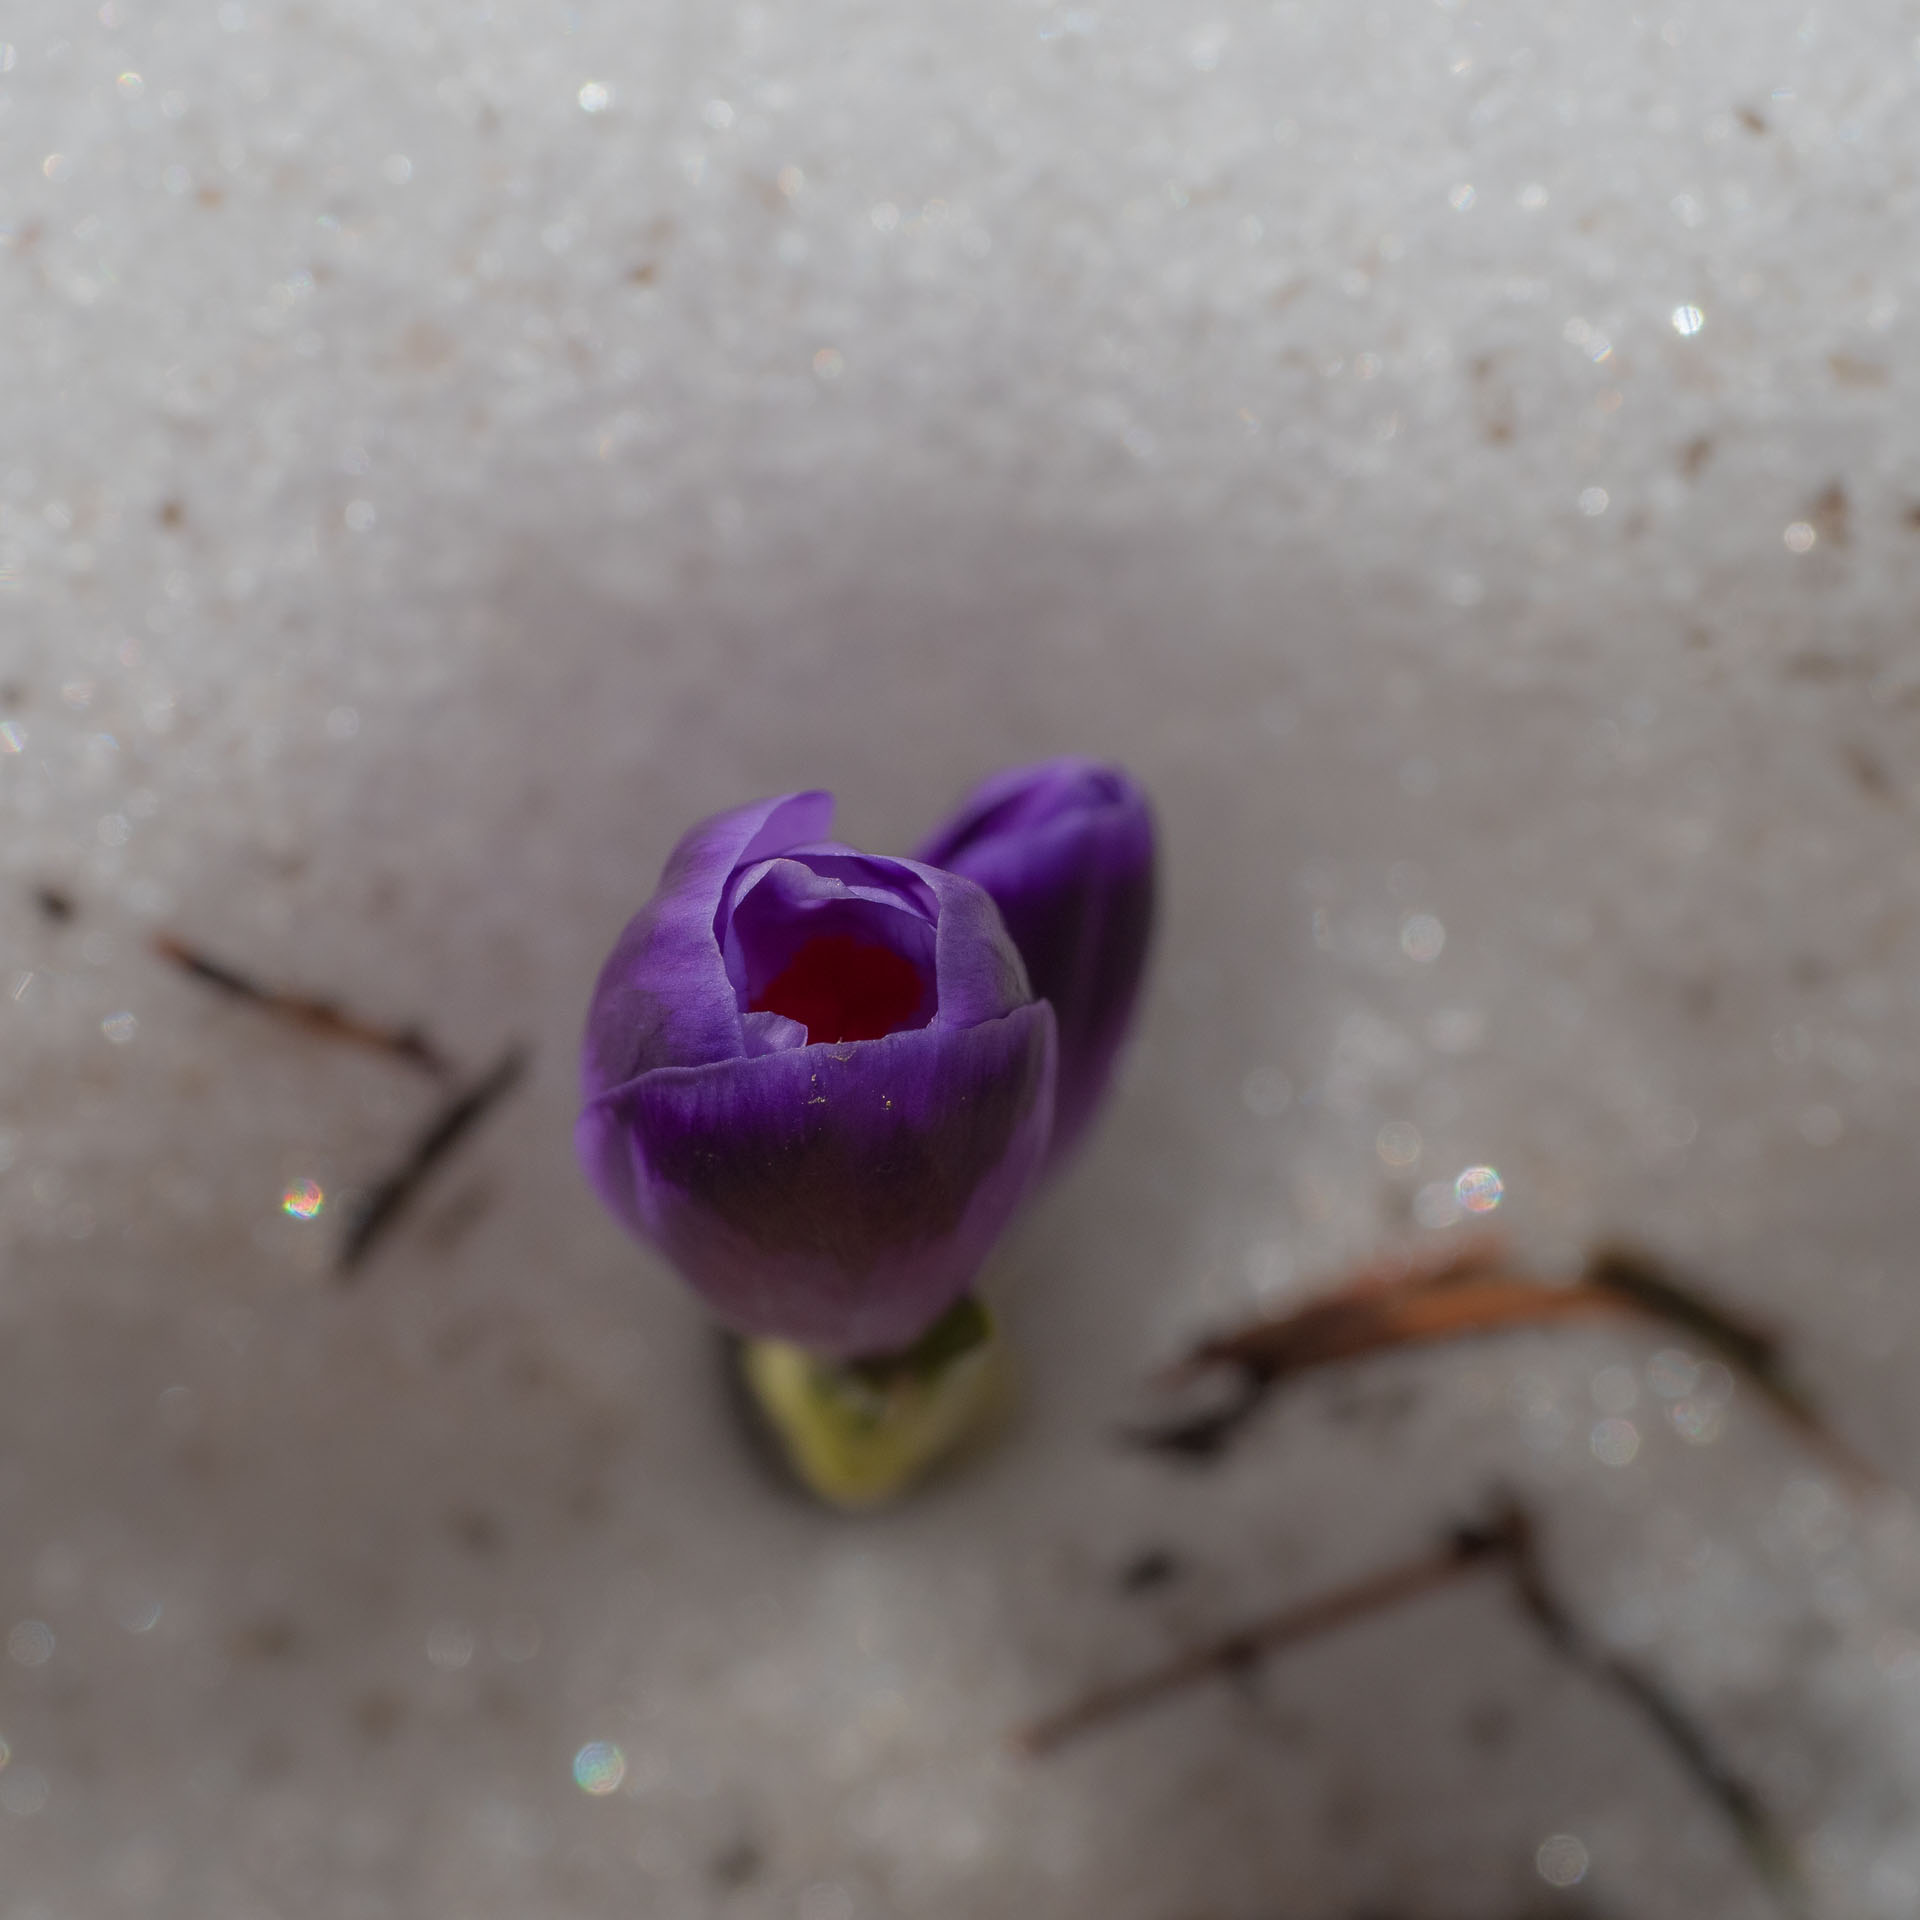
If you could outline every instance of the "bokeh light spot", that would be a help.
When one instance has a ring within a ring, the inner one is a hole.
[[[1572,1834],[1555,1834],[1541,1842],[1536,1852],[1536,1870],[1544,1881],[1556,1887],[1570,1887],[1577,1884],[1585,1877],[1590,1865],[1590,1856],[1583,1842]]]
[[[284,1214],[302,1220],[312,1220],[322,1211],[325,1201],[324,1191],[318,1183],[310,1179],[299,1179],[289,1183],[282,1196],[281,1204]]]
[[[1446,934],[1443,923],[1431,913],[1413,913],[1404,919],[1400,935],[1400,945],[1407,958],[1419,964],[1428,964],[1437,959],[1445,946]]]
[[[609,1795],[618,1789],[626,1775],[626,1760],[621,1748],[612,1742],[594,1741],[582,1746],[573,1759],[573,1775],[577,1785],[586,1793],[598,1797]]]
[[[1490,1166],[1473,1166],[1461,1171],[1454,1183],[1454,1193],[1459,1205],[1464,1211],[1475,1214],[1489,1213],[1499,1206],[1504,1196],[1504,1184],[1498,1171]]]
[[[20,1665],[31,1667],[44,1666],[51,1658],[55,1648],[55,1636],[45,1622],[31,1619],[18,1622],[10,1630],[7,1639],[7,1650],[12,1659]]]
[[[1603,1464],[1612,1467],[1624,1467],[1631,1464],[1640,1450],[1640,1435],[1634,1422],[1623,1417],[1605,1417],[1595,1423],[1590,1434],[1590,1450],[1595,1458]]]

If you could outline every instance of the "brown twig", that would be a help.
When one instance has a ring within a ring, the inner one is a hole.
[[[209,988],[251,1005],[267,1015],[318,1037],[375,1050],[442,1080],[452,1075],[452,1064],[418,1026],[394,1028],[367,1021],[329,1000],[269,985],[163,931],[152,936],[154,952]]]
[[[1692,1336],[1755,1386],[1776,1412],[1845,1477],[1864,1489],[1883,1489],[1889,1484],[1883,1474],[1830,1426],[1787,1368],[1782,1340],[1775,1332],[1736,1318],[1691,1287],[1682,1284],[1654,1258],[1641,1250],[1618,1244],[1602,1244],[1588,1258],[1584,1284],[1619,1299],[1633,1312]]]
[[[1728,1820],[1754,1868],[1785,1913],[1801,1917],[1809,1908],[1795,1852],[1772,1820],[1755,1789],[1728,1762],[1705,1731],[1661,1681],[1604,1647],[1583,1628],[1546,1580],[1534,1527],[1523,1508],[1508,1506],[1513,1519],[1507,1563],[1515,1595],[1531,1622],[1560,1657],[1633,1706],[1654,1729],[1682,1768]]]
[[[336,1262],[336,1276],[342,1284],[351,1284],[381,1238],[390,1230],[441,1161],[518,1084],[527,1064],[526,1050],[517,1043],[507,1049],[485,1077],[453,1095],[430,1120],[399,1165],[373,1187],[351,1219]]]
[[[1380,1318],[1400,1301],[1448,1291],[1503,1271],[1507,1262],[1502,1244],[1491,1235],[1478,1235],[1425,1260],[1409,1256],[1387,1256],[1347,1273],[1337,1291],[1290,1312],[1261,1319],[1202,1341],[1159,1376],[1161,1384],[1178,1384],[1212,1368],[1228,1364],[1275,1382],[1290,1373],[1369,1350]]]
[[[1136,1443],[1164,1453],[1203,1460],[1221,1452],[1280,1385],[1315,1368],[1416,1345],[1584,1319],[1630,1318],[1661,1324],[1685,1333],[1744,1377],[1809,1441],[1858,1484],[1884,1484],[1874,1469],[1827,1427],[1806,1395],[1787,1375],[1778,1338],[1719,1307],[1638,1251],[1606,1245],[1595,1251],[1578,1281],[1557,1286],[1507,1268],[1497,1241],[1475,1240],[1428,1265],[1384,1264],[1364,1270],[1331,1296],[1202,1342],[1162,1377],[1176,1383],[1213,1371],[1228,1371],[1235,1381],[1228,1399],[1212,1409],[1130,1435]]]
[[[1103,1724],[1210,1677],[1238,1674],[1290,1645],[1312,1638],[1447,1585],[1484,1563],[1498,1544],[1482,1530],[1461,1530],[1441,1549],[1249,1624],[1185,1652],[1158,1667],[1094,1691],[1064,1709],[1028,1725],[1017,1737],[1017,1744],[1029,1754],[1040,1756]]]
[[[1544,1571],[1535,1523],[1519,1502],[1502,1497],[1486,1522],[1458,1528],[1441,1547],[1335,1591],[1256,1620],[1131,1678],[1096,1689],[1065,1708],[1030,1724],[1015,1735],[1018,1748],[1036,1757],[1205,1679],[1243,1674],[1265,1658],[1409,1600],[1437,1591],[1486,1566],[1502,1567],[1526,1616],[1556,1655],[1634,1707],[1688,1775],[1727,1819],[1752,1865],[1784,1912],[1797,1917],[1807,1912],[1805,1891],[1793,1851],[1755,1791],[1664,1684],[1593,1640],[1553,1589]]]

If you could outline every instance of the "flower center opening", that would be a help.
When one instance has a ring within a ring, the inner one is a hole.
[[[828,934],[809,940],[752,1001],[752,1011],[772,1011],[806,1027],[809,1045],[876,1039],[909,1025],[924,998],[921,975],[912,962],[887,947],[863,943],[848,934]]]

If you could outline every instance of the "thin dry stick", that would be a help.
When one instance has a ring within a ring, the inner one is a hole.
[[[1828,1463],[1862,1490],[1885,1490],[1890,1484],[1884,1474],[1827,1424],[1814,1403],[1788,1372],[1782,1340],[1771,1331],[1735,1318],[1691,1287],[1682,1285],[1654,1258],[1635,1248],[1604,1244],[1590,1253],[1584,1277],[1586,1286],[1614,1295],[1643,1317],[1693,1336],[1748,1379],[1809,1445],[1826,1456]]]
[[[1127,1680],[1097,1689],[1064,1709],[1028,1725],[1015,1737],[1020,1748],[1040,1756],[1099,1726],[1207,1678],[1238,1673],[1290,1645],[1317,1636],[1447,1585],[1483,1563],[1499,1545],[1483,1530],[1462,1530],[1443,1548],[1345,1587],[1256,1621]]]
[[[1672,1327],[1721,1356],[1842,1473],[1865,1487],[1885,1484],[1872,1466],[1828,1428],[1806,1395],[1788,1378],[1776,1337],[1735,1317],[1671,1277],[1647,1256],[1618,1247],[1597,1249],[1580,1281],[1560,1287],[1502,1270],[1498,1245],[1482,1240],[1427,1269],[1372,1268],[1326,1299],[1203,1342],[1165,1376],[1176,1381],[1213,1369],[1229,1369],[1238,1376],[1235,1396],[1202,1414],[1131,1435],[1137,1443],[1170,1454],[1206,1459],[1222,1450],[1281,1383],[1315,1368],[1405,1347],[1582,1319],[1632,1318]]]
[[[1635,1707],[1681,1766],[1727,1818],[1749,1860],[1784,1912],[1797,1917],[1807,1912],[1805,1890],[1793,1852],[1755,1792],[1665,1686],[1592,1639],[1546,1581],[1533,1520],[1517,1502],[1502,1499],[1487,1523],[1459,1528],[1443,1547],[1364,1580],[1253,1622],[1130,1679],[1103,1687],[1020,1731],[1015,1744],[1035,1757],[1207,1678],[1233,1676],[1292,1646],[1451,1584],[1471,1572],[1496,1562],[1504,1568],[1526,1615],[1560,1657]]]
[[[417,1026],[394,1028],[364,1020],[332,1001],[268,985],[164,931],[153,936],[152,947],[157,954],[209,988],[253,1006],[265,1014],[318,1037],[375,1050],[443,1080],[452,1073],[451,1063]]]
[[[1453,1289],[1507,1270],[1505,1247],[1496,1237],[1482,1234],[1451,1246],[1434,1258],[1390,1255],[1348,1272],[1337,1289],[1289,1312],[1258,1319],[1202,1341],[1158,1376],[1158,1384],[1177,1385],[1213,1368],[1229,1365],[1260,1373],[1264,1379],[1276,1380],[1300,1368],[1367,1350],[1380,1315],[1391,1311],[1396,1302]]]
[[[1507,1557],[1513,1587],[1522,1607],[1549,1645],[1565,1660],[1636,1708],[1685,1770],[1728,1820],[1755,1870],[1782,1909],[1797,1919],[1808,1912],[1808,1897],[1794,1850],[1770,1817],[1756,1790],[1735,1770],[1671,1691],[1656,1678],[1605,1648],[1582,1627],[1546,1580],[1534,1527],[1522,1507],[1510,1503]]]
[[[509,1047],[483,1079],[456,1093],[429,1121],[397,1168],[373,1187],[353,1217],[336,1262],[336,1275],[341,1284],[351,1284],[381,1238],[390,1230],[441,1161],[509,1093],[523,1075],[528,1060],[525,1049],[517,1044]]]

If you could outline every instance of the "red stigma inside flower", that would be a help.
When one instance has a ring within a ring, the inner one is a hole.
[[[809,1045],[876,1039],[907,1026],[922,1004],[923,988],[920,973],[909,960],[888,948],[860,942],[851,935],[833,933],[809,940],[778,975],[768,982],[752,1002],[752,1011],[771,1011],[806,1027]]]

